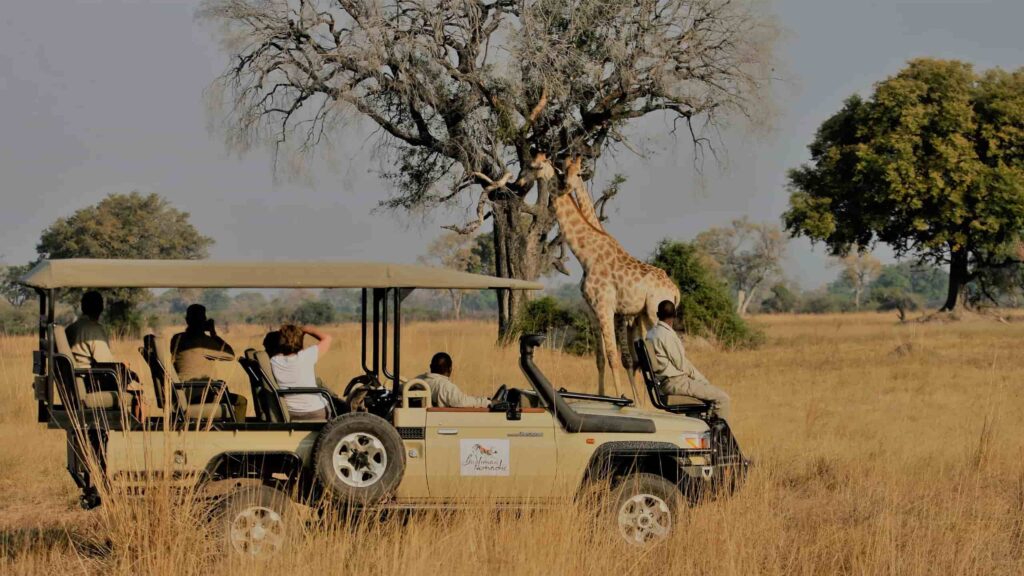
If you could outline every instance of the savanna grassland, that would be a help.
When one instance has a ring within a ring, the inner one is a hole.
[[[7,574],[450,574],[898,574],[903,575],[1024,574],[1024,324],[978,320],[947,324],[897,324],[892,315],[865,314],[834,316],[779,316],[755,320],[767,333],[767,344],[755,351],[725,352],[694,345],[689,352],[703,372],[734,396],[736,435],[756,466],[741,493],[688,510],[670,542],[647,549],[630,548],[599,524],[587,506],[568,505],[548,510],[514,513],[487,508],[470,511],[439,511],[348,522],[314,521],[285,556],[266,563],[244,563],[220,556],[198,513],[157,493],[138,504],[114,500],[90,513],[77,509],[77,491],[64,469],[64,437],[37,424],[30,388],[32,338],[0,338],[0,573]],[[491,324],[469,323],[411,324],[403,333],[403,374],[420,373],[435,350],[448,350],[456,360],[455,380],[468,390],[488,395],[501,383],[523,386],[514,349],[495,349]],[[557,386],[591,389],[597,374],[592,361],[551,351],[543,352],[537,361]],[[358,371],[358,328],[353,326],[333,327],[341,345],[320,363],[320,375],[336,388]],[[260,341],[257,328],[235,326],[223,334],[239,350]],[[145,374],[136,342],[119,342],[114,350]],[[224,373],[237,391],[247,384],[240,369]]]

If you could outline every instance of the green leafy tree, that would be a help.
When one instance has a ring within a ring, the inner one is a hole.
[[[95,205],[81,209],[68,217],[59,219],[43,232],[36,249],[40,258],[168,259],[203,259],[214,240],[201,234],[189,221],[189,214],[176,209],[165,199],[155,194],[143,195],[133,191],[129,194],[111,194]],[[106,317],[115,332],[139,332],[143,322],[137,311],[137,305],[149,296],[149,292],[141,289],[109,289],[103,291],[108,303]],[[76,305],[82,291],[64,290],[64,299]]]
[[[978,75],[968,63],[920,58],[912,61],[902,72],[877,84],[870,98],[850,97],[842,109],[822,124],[810,146],[811,162],[789,172],[790,206],[784,217],[788,229],[794,234],[825,242],[833,255],[844,256],[856,246],[870,246],[877,242],[889,243],[899,257],[911,253],[923,262],[949,265],[950,275],[942,310],[954,310],[964,299],[966,285],[982,270],[1016,264],[1016,258],[1005,248],[1020,236],[1024,222],[1024,69],[1012,72],[996,69]]]
[[[665,270],[680,288],[681,300],[679,306],[682,316],[683,329],[688,333],[714,338],[726,346],[732,348],[752,347],[760,343],[764,336],[749,326],[738,314],[729,295],[728,287],[710,271],[701,257],[700,251],[692,244],[667,240],[663,240],[658,246],[651,263]]]

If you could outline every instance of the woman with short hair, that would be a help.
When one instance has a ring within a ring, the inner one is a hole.
[[[300,327],[292,324],[284,324],[279,331],[276,354],[271,357],[271,367],[279,388],[317,388],[315,365],[331,348],[332,336],[313,326]],[[324,420],[328,417],[327,400],[323,395],[315,394],[295,394],[282,396],[292,421],[317,420]],[[318,341],[315,345],[303,348],[303,339],[308,334]]]

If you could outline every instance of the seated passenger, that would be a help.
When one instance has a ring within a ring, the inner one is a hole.
[[[417,377],[427,382],[430,387],[432,405],[438,407],[490,407],[490,399],[464,394],[450,379],[453,368],[452,358],[447,353],[439,352],[433,356],[428,372]]]
[[[71,348],[72,358],[75,368],[81,368],[88,369],[96,363],[110,363],[115,361],[109,347],[108,331],[98,322],[105,306],[100,292],[90,291],[83,294],[81,301],[81,315],[70,325],[65,330],[68,342]]]
[[[87,291],[81,298],[81,315],[64,330],[71,350],[72,360],[76,369],[88,369],[99,363],[117,363],[110,349],[107,331],[99,321],[104,309],[104,303],[101,293],[94,291]],[[137,374],[131,370],[126,370],[126,376],[128,380],[125,384],[125,390],[131,394],[131,411],[136,418],[142,419],[144,414],[142,394],[142,390]]]
[[[176,334],[172,337],[170,345],[175,370],[182,381],[217,380],[215,361],[229,362],[234,360],[234,352],[231,346],[216,334],[214,319],[207,319],[205,307],[199,304],[193,304],[186,309],[186,328],[184,332]],[[244,422],[248,401],[244,396],[228,392],[229,401],[233,404],[237,421]]]
[[[332,341],[331,336],[312,326],[299,327],[294,325],[287,324],[280,327],[276,353],[271,356],[271,367],[279,388],[317,388],[315,369],[316,362],[329,351]],[[297,394],[282,396],[292,421],[313,420],[326,420],[328,413],[326,399],[319,394]],[[303,338],[306,333],[319,341],[316,345],[303,349]]]
[[[665,300],[660,303],[657,309],[658,323],[648,331],[647,338],[653,342],[655,353],[663,368],[656,374],[662,394],[694,397],[712,403],[716,412],[721,419],[728,421],[731,416],[731,403],[729,395],[724,391],[710,383],[686,357],[683,344],[670,323],[677,317],[677,308],[671,300]]]

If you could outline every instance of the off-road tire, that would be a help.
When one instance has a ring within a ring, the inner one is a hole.
[[[313,454],[315,475],[328,499],[340,505],[362,507],[373,505],[383,500],[392,494],[402,479],[406,463],[403,443],[396,429],[387,421],[373,414],[361,412],[344,414],[330,421],[321,431],[314,445]]]
[[[661,476],[648,473],[633,473],[622,479],[612,491],[611,506],[608,511],[613,528],[628,543],[642,546],[652,544],[668,538],[678,522],[678,516],[684,507],[682,493],[676,485]]]
[[[271,557],[281,552],[300,527],[293,504],[286,493],[267,486],[258,485],[242,487],[227,494],[216,509],[213,520],[213,524],[226,551],[245,557],[263,559]]]

